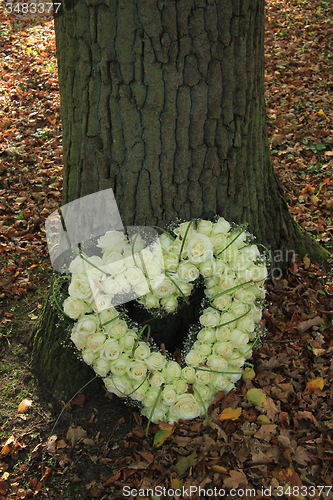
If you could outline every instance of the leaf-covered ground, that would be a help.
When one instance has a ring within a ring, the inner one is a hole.
[[[31,20],[22,27],[1,5],[0,54],[0,294],[1,298],[0,361],[1,388],[0,405],[0,499],[48,498],[56,500],[94,498],[107,499],[126,498],[137,489],[138,498],[148,498],[147,488],[154,489],[155,498],[167,498],[175,490],[186,489],[178,498],[186,498],[186,491],[197,499],[199,486],[211,497],[250,498],[320,499],[333,497],[333,388],[332,384],[333,368],[333,289],[331,269],[305,260],[292,263],[286,275],[267,284],[267,306],[264,317],[267,334],[264,345],[254,353],[255,378],[239,382],[237,391],[227,395],[220,394],[210,409],[209,424],[203,419],[170,427],[151,426],[147,438],[145,434],[147,421],[128,407],[114,413],[112,401],[101,391],[88,401],[83,394],[67,407],[38,385],[29,371],[28,340],[52,272],[49,264],[44,225],[45,219],[61,202],[62,174],[60,104],[57,80],[53,23],[49,20],[33,25]],[[328,248],[332,250],[333,158],[332,66],[333,62],[333,8],[329,1],[274,1],[266,4],[266,90],[268,125],[274,165],[283,182],[289,206],[297,221]]]

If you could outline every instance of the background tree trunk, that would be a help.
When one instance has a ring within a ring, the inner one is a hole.
[[[109,188],[113,189],[124,225],[163,225],[178,217],[188,220],[193,217],[209,218],[216,213],[235,223],[248,222],[250,231],[257,236],[259,242],[275,250],[291,250],[318,260],[326,253],[296,225],[288,209],[281,184],[271,164],[267,133],[264,93],[264,0],[80,0],[55,20],[63,132],[64,183],[63,204],[92,193]],[[42,359],[37,354],[47,331],[51,341],[57,338],[46,309],[36,334],[32,365],[36,371]],[[47,380],[51,375],[44,365],[43,371]]]

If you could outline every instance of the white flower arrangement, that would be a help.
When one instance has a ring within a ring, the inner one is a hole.
[[[141,406],[141,412],[153,422],[164,421],[172,423],[179,419],[188,420],[205,414],[216,393],[221,390],[228,392],[241,377],[247,359],[251,357],[252,349],[259,334],[262,306],[265,295],[264,282],[267,276],[267,269],[256,245],[248,243],[250,236],[242,226],[233,228],[225,219],[219,218],[216,222],[197,220],[179,224],[168,233],[164,231],[158,242],[146,247],[138,234],[131,242],[122,232],[108,232],[98,240],[97,246],[101,249],[102,257],[78,255],[69,266],[72,276],[67,298],[63,304],[64,314],[76,321],[70,337],[84,360],[103,378],[108,392],[130,399]],[[177,311],[181,303],[187,303],[195,284],[201,276],[205,285],[201,316],[194,335],[190,331],[184,343],[181,366],[153,345],[143,341],[144,328],[133,327],[125,312],[117,311],[116,306],[134,298],[145,308],[152,312],[168,314]]]

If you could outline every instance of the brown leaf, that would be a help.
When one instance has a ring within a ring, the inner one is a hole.
[[[194,450],[190,455],[186,457],[179,457],[175,465],[173,465],[170,469],[171,472],[176,472],[180,478],[187,470],[187,469],[194,465],[197,461],[197,454]]]
[[[315,316],[317,317],[304,321],[300,322],[296,327],[297,330],[299,334],[303,333],[312,327],[315,326],[325,325],[325,320],[319,316]]]
[[[260,428],[254,435],[255,438],[269,442],[273,434],[275,433],[277,425],[262,425]]]
[[[299,464],[301,465],[305,465],[308,464],[306,463],[311,461],[311,459],[307,453],[304,447],[300,446],[298,446],[294,453],[294,460]]]
[[[67,432],[66,437],[66,438],[69,442],[70,440],[71,446],[74,446],[79,440],[87,437],[87,432],[80,426],[76,427],[70,427]]]
[[[267,417],[272,421],[273,421],[275,416],[278,412],[279,411],[272,398],[268,397],[267,397],[266,401],[263,407],[263,410],[267,413]]]
[[[56,445],[57,435],[52,435],[49,439],[47,443],[47,450],[49,454],[54,455],[56,451]]]
[[[320,391],[323,389],[324,385],[324,379],[322,378],[317,378],[310,381],[306,384],[306,386],[305,390],[312,391]]]
[[[72,405],[75,405],[79,407],[84,407],[85,404],[87,400],[87,398],[85,394],[81,393],[82,394],[79,394],[71,401]]]
[[[225,480],[222,487],[231,488],[229,489],[234,488],[243,487],[247,486],[248,482],[246,477],[243,471],[241,471],[231,470],[230,472],[229,470],[230,477]]]

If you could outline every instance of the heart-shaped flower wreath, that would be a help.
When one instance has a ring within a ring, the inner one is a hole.
[[[72,276],[68,290],[69,296],[63,303],[64,314],[76,321],[72,330],[71,339],[83,358],[103,380],[108,391],[120,397],[130,398],[141,407],[141,413],[155,423],[160,420],[172,423],[180,418],[186,420],[205,414],[217,391],[230,391],[242,375],[246,361],[251,355],[253,346],[260,334],[260,323],[265,293],[263,286],[267,275],[264,257],[260,256],[257,246],[252,244],[253,238],[246,230],[246,226],[233,227],[222,217],[213,222],[205,220],[194,220],[175,225],[168,232],[164,231],[157,241],[146,248],[138,233],[131,241],[121,232],[109,231],[98,240],[97,247],[101,248],[102,256],[87,257],[82,252],[69,265]],[[184,301],[188,304],[192,290],[200,278],[204,283],[204,294],[199,324],[191,326],[182,351],[182,366],[148,339],[142,340],[147,324],[141,328],[129,318],[123,305],[118,311],[115,306],[128,301],[131,293],[142,306],[157,316],[175,312]]]

